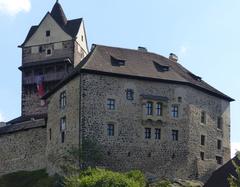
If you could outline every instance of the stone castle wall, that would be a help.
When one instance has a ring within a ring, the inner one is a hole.
[[[26,124],[14,124],[17,125],[28,125],[25,123],[31,123],[38,127],[30,129],[27,129],[15,132],[8,133],[0,135],[0,153],[1,151],[0,158],[0,175],[9,173],[21,170],[29,171],[34,170],[46,168],[46,158],[45,154],[46,150],[46,133],[45,120],[35,120],[37,121],[23,122]]]

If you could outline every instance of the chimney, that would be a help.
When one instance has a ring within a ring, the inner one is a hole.
[[[138,50],[144,52],[148,52],[147,48],[140,46],[139,45]]]
[[[179,61],[178,60],[178,56],[173,53],[170,53],[169,55],[169,59],[175,62]]]

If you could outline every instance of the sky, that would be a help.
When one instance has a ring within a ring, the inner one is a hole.
[[[171,53],[177,54],[179,58],[179,62],[188,69],[219,90],[223,92],[237,101],[231,103],[231,131],[232,153],[240,149],[240,84],[237,82],[240,81],[240,60],[237,55],[240,53],[240,0],[168,0],[102,0],[59,0],[68,18],[72,19],[83,17],[87,33],[89,49],[92,43],[136,49],[139,46],[147,47],[148,51],[157,53],[167,57]],[[21,49],[17,47],[24,41],[30,26],[38,24],[47,12],[50,11],[56,0],[0,0],[0,21],[1,25],[0,34],[0,51],[1,56],[0,81],[0,121],[7,121],[20,115],[21,93],[21,75],[18,68],[21,64]]]

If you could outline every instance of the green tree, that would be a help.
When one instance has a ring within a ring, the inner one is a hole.
[[[230,185],[230,187],[240,187],[240,166],[238,166],[236,162],[233,160],[232,161],[232,162],[235,168],[236,174],[237,172],[237,177],[234,177],[234,176],[230,174],[229,178],[228,176],[228,181]],[[240,161],[240,154],[239,150],[236,154],[238,160],[239,159]]]

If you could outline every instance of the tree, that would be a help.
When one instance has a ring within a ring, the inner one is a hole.
[[[237,177],[234,177],[234,176],[230,174],[229,178],[228,176],[228,181],[230,185],[230,187],[240,187],[240,166],[238,166],[236,162],[233,160],[232,161],[232,162],[235,168],[236,174],[237,172]],[[236,154],[238,160],[239,159],[240,161],[240,154],[239,150]]]

